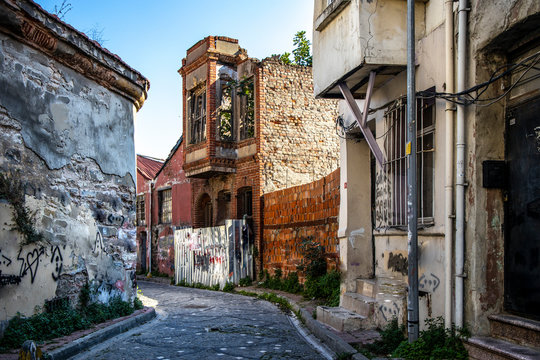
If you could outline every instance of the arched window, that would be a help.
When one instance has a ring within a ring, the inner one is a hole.
[[[213,214],[212,203],[211,199],[209,195],[205,193],[201,197],[198,203],[197,210],[197,220],[196,225],[199,227],[209,227],[213,226]]]
[[[238,189],[237,196],[237,218],[242,219],[244,215],[251,217],[252,215],[252,187],[243,187]]]
[[[230,219],[231,217],[230,203],[231,199],[231,193],[227,190],[223,190],[218,193],[217,203],[216,226],[224,225],[226,219]]]

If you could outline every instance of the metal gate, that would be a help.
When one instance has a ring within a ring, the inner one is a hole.
[[[200,283],[207,286],[212,286],[219,284],[221,289],[227,282],[238,284],[240,279],[246,277],[253,277],[253,240],[247,222],[243,220],[226,220],[224,226],[193,229],[189,228],[174,231],[175,243],[175,283],[177,284],[183,281],[189,284]]]

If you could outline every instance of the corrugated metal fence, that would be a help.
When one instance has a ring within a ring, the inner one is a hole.
[[[193,229],[189,228],[174,231],[175,253],[175,284],[179,284],[182,280],[190,284],[200,283],[207,286],[219,284],[221,289],[228,282],[238,284],[240,279],[248,276],[253,278],[253,241],[247,223],[242,220],[226,220],[225,226]]]

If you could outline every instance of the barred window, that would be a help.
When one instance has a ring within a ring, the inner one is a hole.
[[[234,140],[233,134],[234,134],[233,102],[233,93],[231,84],[227,82],[221,81],[221,97],[219,109],[219,115],[218,132],[220,140],[229,141]]]
[[[158,192],[158,208],[159,224],[167,224],[172,222],[172,192],[170,188],[166,190],[162,190]]]
[[[146,225],[145,218],[145,195],[141,195],[137,196],[137,224],[138,226],[142,226]]]
[[[203,85],[194,90],[191,91],[187,100],[189,125],[189,136],[190,134],[189,143],[191,144],[195,144],[206,140],[206,95],[205,86]]]
[[[407,226],[407,165],[406,152],[407,132],[406,99],[401,99],[390,109],[384,114],[387,131],[385,137],[385,149],[387,158],[386,167],[386,177],[388,194],[383,212],[384,225],[391,227]],[[434,99],[417,99],[417,172],[418,214],[419,224],[429,225],[433,223],[433,207],[434,149],[434,134],[435,130],[434,113]]]

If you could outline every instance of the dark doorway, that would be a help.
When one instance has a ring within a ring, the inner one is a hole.
[[[141,271],[146,274],[147,264],[147,248],[146,244],[147,240],[147,235],[146,231],[142,231],[140,234],[139,240],[140,248]]]
[[[534,318],[540,319],[540,97],[528,102],[509,109],[506,121],[507,136],[506,153],[508,168],[508,198],[506,203],[505,222],[505,304],[506,310]]]

